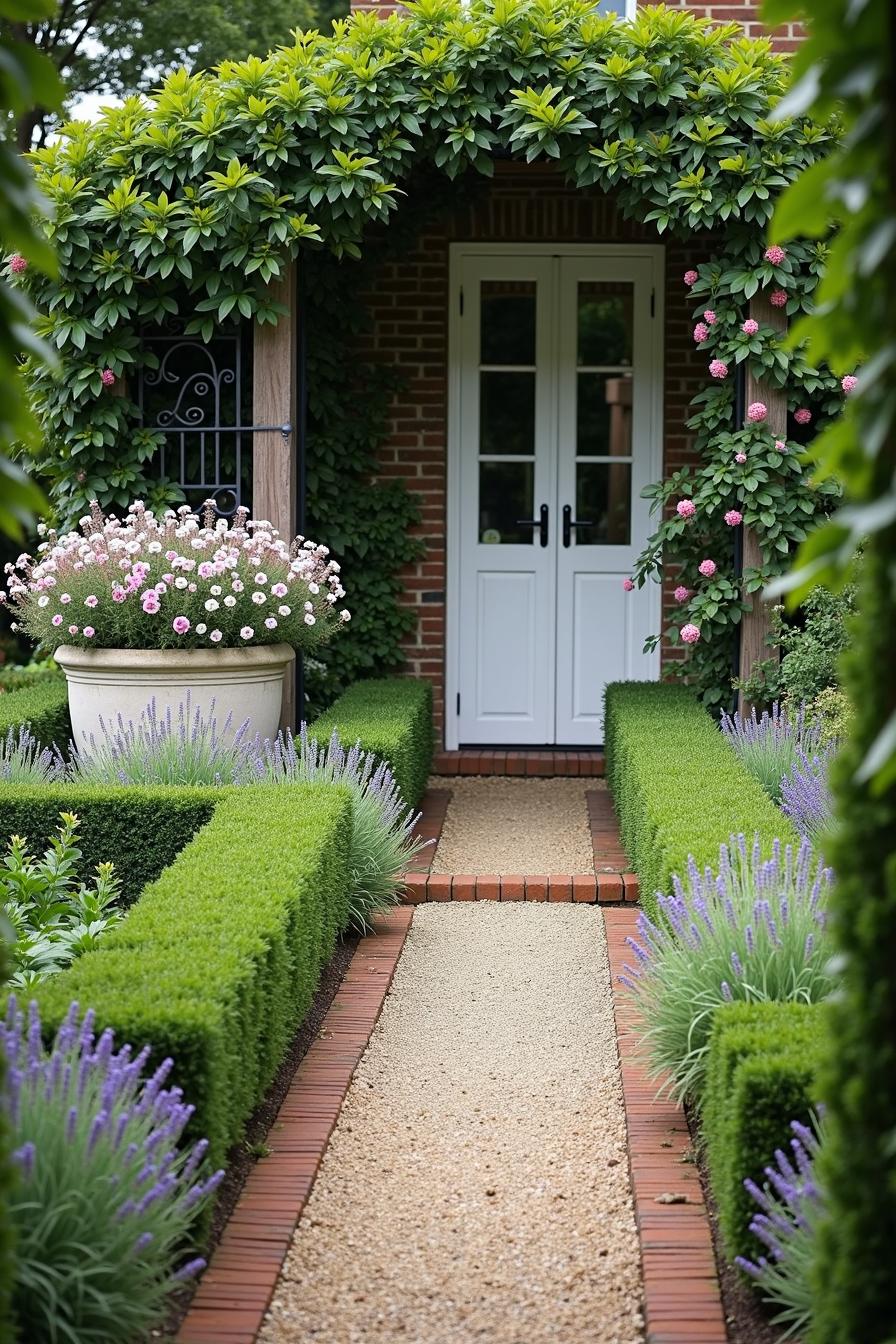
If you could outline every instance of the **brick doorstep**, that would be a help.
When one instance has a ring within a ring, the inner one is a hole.
[[[267,1138],[271,1153],[253,1167],[177,1334],[175,1344],[255,1344],[297,1224],[354,1073],[385,1000],[413,915],[412,908],[397,908],[375,919],[376,932],[360,941],[346,975],[328,1011],[320,1033],[301,1062]]]
[[[648,1078],[637,1057],[630,1001],[618,978],[632,954],[624,939],[635,934],[637,915],[631,907],[607,910],[605,918],[627,1128],[631,1180],[642,1259],[647,1340],[652,1344],[726,1344],[727,1334],[716,1269],[710,1225],[696,1169],[681,1160],[690,1146],[690,1134],[683,1108],[669,1099],[657,1096],[657,1082]],[[666,1192],[687,1195],[687,1204],[657,1204],[657,1196]]]

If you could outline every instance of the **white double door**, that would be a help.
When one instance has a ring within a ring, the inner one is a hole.
[[[451,401],[449,457],[449,603],[447,744],[597,745],[603,742],[603,692],[608,681],[656,678],[659,658],[642,652],[645,637],[659,625],[659,593],[655,584],[627,593],[622,585],[650,532],[649,506],[640,493],[661,471],[662,367],[662,249],[654,247],[458,248],[452,255]]]

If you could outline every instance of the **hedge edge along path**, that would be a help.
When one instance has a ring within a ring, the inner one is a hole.
[[[359,742],[363,750],[388,763],[405,803],[414,808],[423,798],[433,761],[434,739],[432,716],[432,686],[428,681],[410,678],[385,678],[359,682],[350,687],[309,729],[309,735],[324,745],[335,729],[343,746],[349,749]]]

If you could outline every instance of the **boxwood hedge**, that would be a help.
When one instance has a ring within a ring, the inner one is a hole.
[[[350,747],[359,741],[363,749],[388,762],[405,802],[413,806],[422,798],[431,768],[434,746],[432,715],[432,687],[428,681],[409,678],[389,678],[359,682],[350,687],[308,730],[321,741],[327,741],[335,728],[343,745]]]
[[[328,958],[347,915],[352,812],[349,790],[335,785],[289,785],[276,788],[261,786],[219,791],[209,820],[155,882],[147,887],[120,926],[67,970],[45,982],[35,994],[48,1033],[57,1029],[72,999],[95,1010],[98,1027],[111,1027],[120,1041],[151,1045],[156,1062],[169,1055],[176,1061],[173,1078],[196,1108],[191,1132],[208,1137],[212,1162],[220,1164],[270,1083],[292,1037],[310,1005],[324,960]]]
[[[65,753],[71,736],[66,683],[63,675],[45,674],[36,683],[0,693],[0,736],[5,737],[10,728],[29,723],[33,736],[45,747],[57,745]]]
[[[642,682],[610,684],[606,693],[605,742],[607,776],[619,818],[622,843],[639,880],[642,902],[652,917],[656,912],[655,892],[669,892],[672,874],[684,872],[691,854],[700,865],[717,863],[720,847],[733,834],[759,835],[761,844],[769,850],[776,836],[784,843],[800,844],[795,830],[737,758],[710,715],[684,686]]]

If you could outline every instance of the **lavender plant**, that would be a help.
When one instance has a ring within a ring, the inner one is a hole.
[[[736,1264],[755,1281],[766,1299],[780,1308],[774,1323],[787,1327],[781,1339],[801,1334],[810,1323],[813,1305],[811,1272],[815,1249],[815,1233],[824,1210],[824,1196],[816,1178],[816,1160],[824,1142],[824,1119],[816,1119],[814,1129],[794,1120],[791,1125],[794,1136],[790,1141],[792,1158],[780,1149],[775,1152],[775,1164],[765,1168],[767,1182],[761,1190],[753,1180],[743,1182],[760,1209],[751,1219],[750,1230],[767,1249],[768,1255],[760,1255],[756,1261],[737,1256]]]
[[[639,939],[628,938],[638,965],[625,964],[623,981],[632,990],[641,1022],[644,1053],[654,1074],[663,1075],[669,1091],[678,1099],[689,1097],[700,1104],[712,1017],[717,1006],[724,1001],[817,1001],[828,996],[835,984],[831,971],[825,912],[832,872],[814,859],[810,844],[804,840],[796,854],[776,841],[771,859],[762,859],[758,837],[750,849],[742,834],[721,847],[718,874],[708,867],[702,875],[693,859],[689,861],[686,885],[676,876],[673,896],[657,895],[662,919],[656,924],[642,911],[638,921]]]
[[[0,739],[0,781],[17,785],[42,784],[59,780],[65,773],[65,763],[58,750],[45,748],[34,738],[27,724],[22,726],[9,728],[5,737]]]
[[[810,759],[804,752],[800,752],[797,760],[781,781],[781,809],[790,818],[802,836],[817,844],[820,836],[829,830],[833,820],[833,800],[828,782],[828,768],[839,744],[832,740]]]
[[[748,771],[757,779],[767,794],[776,802],[780,802],[782,777],[791,771],[800,754],[813,754],[818,748],[821,736],[821,724],[814,718],[808,718],[804,704],[794,711],[782,709],[776,701],[771,711],[765,710],[759,718],[754,707],[749,717],[723,712],[721,718],[722,731]]]
[[[109,1029],[96,1036],[92,1010],[80,1019],[78,1005],[73,1002],[49,1053],[42,1048],[38,1007],[31,1003],[27,1022],[12,995],[0,1038],[8,1069],[8,1090],[3,1098],[20,1178],[11,1196],[10,1213],[16,1236],[16,1279],[12,1304],[20,1337],[34,1344],[132,1344],[158,1322],[170,1290],[205,1266],[183,1251],[197,1212],[209,1200],[224,1173],[203,1174],[204,1140],[187,1150],[180,1144],[193,1107],[184,1102],[180,1089],[165,1086],[173,1064],[166,1058],[150,1077],[144,1075],[150,1047],[133,1056],[129,1044],[116,1051]]]

